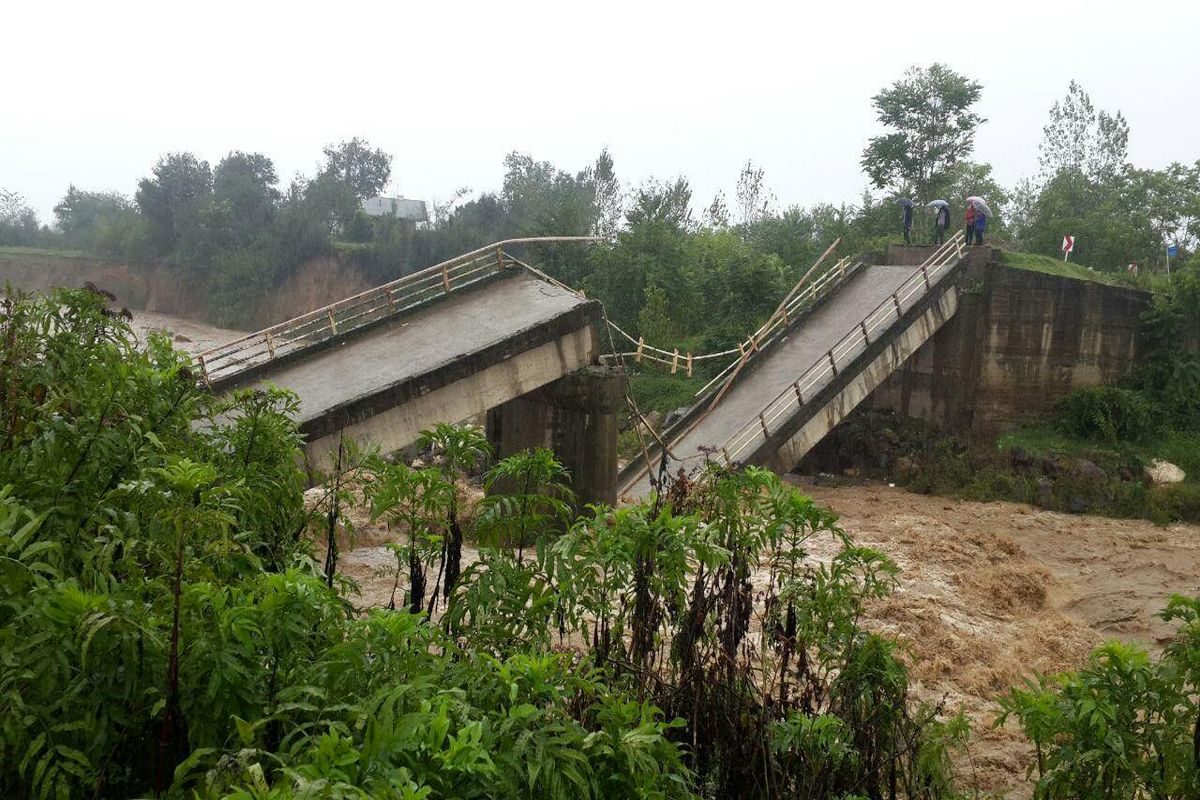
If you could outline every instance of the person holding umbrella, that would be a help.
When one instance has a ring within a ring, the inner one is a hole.
[[[935,218],[934,241],[934,245],[941,245],[944,241],[944,235],[949,223],[949,202],[940,199],[929,202],[926,207],[935,209]]]
[[[896,202],[903,207],[903,232],[905,244],[910,246],[911,242],[911,230],[913,219],[913,201],[908,198],[899,198]]]
[[[965,233],[965,242],[966,246],[970,246],[973,241],[975,230],[975,207],[968,202],[964,213]]]
[[[967,202],[971,208],[975,210],[974,221],[974,244],[977,246],[982,246],[988,218],[992,216],[992,211],[985,201],[980,197],[977,196],[967,197]],[[968,244],[970,244],[970,236],[968,233]]]

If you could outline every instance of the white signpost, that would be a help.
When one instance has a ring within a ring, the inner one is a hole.
[[[1062,246],[1062,251],[1064,255],[1064,261],[1067,261],[1069,254],[1073,250],[1075,241],[1073,236],[1064,234]]]

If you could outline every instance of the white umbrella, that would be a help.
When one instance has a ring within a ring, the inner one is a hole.
[[[931,208],[942,207],[949,208],[949,204],[947,201],[940,199],[936,199],[926,204],[926,208]]]
[[[983,198],[976,196],[971,196],[965,200],[972,206],[983,213],[986,217],[990,218],[994,216],[992,211]]]

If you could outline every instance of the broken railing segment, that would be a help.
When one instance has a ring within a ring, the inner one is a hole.
[[[818,361],[727,439],[718,450],[727,464],[734,462],[749,448],[766,442],[777,428],[774,423],[782,417],[787,418],[808,402],[844,368],[883,333],[902,318],[904,313],[930,292],[949,271],[960,262],[965,252],[962,231],[958,231],[907,279]]]
[[[468,287],[507,268],[523,268],[523,264],[508,254],[504,248],[511,245],[565,242],[598,242],[600,237],[530,237],[497,242],[293,318],[201,353],[198,358],[205,381],[209,383],[230,377],[244,370],[266,364],[280,357],[298,352],[376,321],[398,314]]]

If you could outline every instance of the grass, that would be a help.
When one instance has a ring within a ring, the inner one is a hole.
[[[1076,263],[1030,253],[1002,251],[1002,263],[1009,267],[1080,280],[1090,281],[1115,286],[1129,286],[1131,282],[1119,273],[1096,271]]]
[[[0,247],[0,255],[21,255],[44,256],[75,258],[80,258],[87,257],[88,254],[77,250],[55,249],[30,247],[10,246]]]
[[[673,376],[666,372],[650,367],[630,378],[630,392],[639,409],[644,413],[656,411],[664,415],[676,409],[693,404],[695,392],[704,384],[704,380],[697,377],[689,378],[682,372]]]
[[[1167,428],[1142,442],[1123,442],[1118,445],[1109,445],[1086,439],[1069,436],[1059,431],[1049,420],[1029,424],[1000,436],[997,441],[997,449],[1003,452],[1019,446],[1037,457],[1053,452],[1077,458],[1086,458],[1111,473],[1121,466],[1131,466],[1135,464],[1147,464],[1154,459],[1163,459],[1185,470],[1187,483],[1200,483],[1200,432]]]

